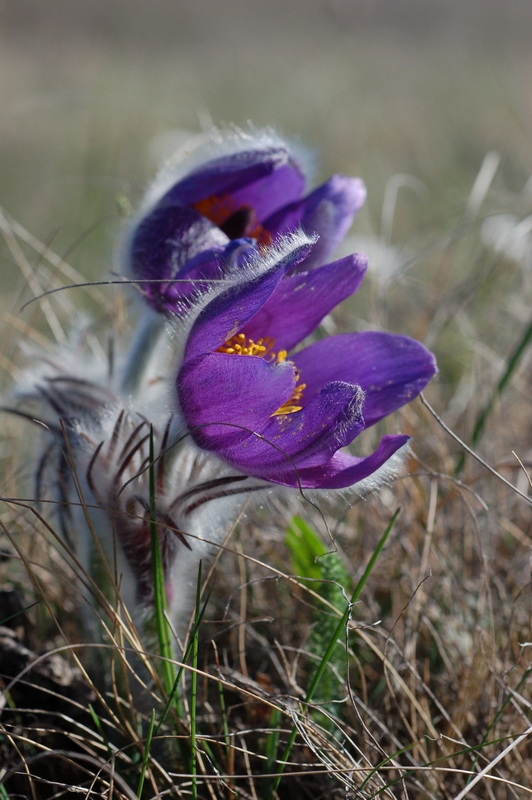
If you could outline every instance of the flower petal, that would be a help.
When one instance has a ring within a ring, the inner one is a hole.
[[[228,237],[214,224],[196,212],[179,205],[167,205],[158,207],[144,218],[136,228],[132,237],[129,249],[130,268],[133,275],[141,279],[156,279],[173,278],[186,262],[205,250],[224,247],[229,241]]]
[[[291,160],[286,164],[277,168],[266,177],[232,193],[236,208],[243,206],[248,206],[254,209],[258,221],[262,222],[282,205],[300,197],[305,188],[305,178],[297,166]]]
[[[293,356],[291,360],[299,370],[301,382],[307,384],[302,399],[306,404],[326,382],[342,380],[360,385],[366,394],[363,412],[367,428],[409,402],[421,392],[437,370],[434,356],[420,343],[407,337],[381,332],[360,332],[343,334],[316,342]]]
[[[213,280],[220,280],[223,275],[224,259],[224,250],[215,250],[211,249],[203,251],[186,263],[184,267],[177,272],[176,278],[164,283],[150,285],[148,293],[153,305],[157,304],[158,311],[171,312],[179,314],[183,313],[200,293],[208,290],[212,285]],[[145,287],[141,286],[141,291],[146,291]]]
[[[177,383],[178,399],[194,439],[201,448],[214,451],[222,457],[229,447],[242,447],[242,442],[250,438],[254,431],[261,432],[274,412],[290,397],[295,385],[295,374],[291,363],[274,364],[259,357],[220,353],[201,355],[186,363],[179,373]]]
[[[337,453],[326,464],[314,467],[304,468],[296,472],[287,472],[282,475],[268,477],[269,481],[296,488],[323,489],[340,489],[352,486],[369,477],[379,469],[401,448],[408,442],[409,437],[405,435],[389,435],[383,437],[377,449],[369,456],[365,458],[357,458],[345,452]]]
[[[243,472],[258,477],[271,480],[291,467],[294,471],[327,463],[337,450],[353,440],[365,428],[361,410],[363,396],[359,388],[342,382],[337,382],[327,386],[301,411],[290,414],[271,417],[267,425],[257,431],[260,435],[251,437],[244,442],[233,443],[220,454],[224,459]]]
[[[365,202],[366,196],[366,187],[362,180],[342,175],[335,175],[303,199],[285,206],[264,222],[264,226],[273,234],[284,234],[300,226],[308,233],[315,233],[319,235],[319,240],[303,264],[299,265],[298,272],[324,263],[349,230],[355,215]]]
[[[178,271],[174,277],[164,281],[151,284],[141,284],[140,288],[150,303],[157,311],[182,315],[201,294],[212,288],[214,282],[219,282],[232,271],[236,271],[245,264],[250,255],[256,255],[256,250],[252,240],[246,239],[231,240],[225,248],[203,250],[184,264]]]
[[[250,206],[254,209],[259,220],[269,215],[282,204],[298,199],[305,187],[305,178],[291,157],[287,148],[283,146],[278,146],[238,152],[209,161],[175,184],[161,200],[161,204],[176,204],[190,206],[208,197],[229,195],[233,198],[235,210],[240,206]]]
[[[200,312],[194,322],[189,334],[184,357],[185,362],[202,353],[216,350],[241,329],[268,300],[285,273],[308,254],[312,241],[303,235],[295,235],[283,241],[282,248],[270,248],[267,256],[260,259],[257,254],[257,263],[244,266],[234,280],[227,279],[228,286],[213,297]]]
[[[310,272],[298,273],[284,277],[266,303],[243,328],[243,332],[252,339],[270,337],[275,340],[276,349],[290,350],[314,330],[325,316],[340,302],[351,295],[358,289],[367,268],[367,258],[362,254],[354,254],[338,261],[315,269]]]

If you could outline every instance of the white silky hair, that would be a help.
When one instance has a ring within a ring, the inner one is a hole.
[[[383,487],[392,483],[403,474],[405,473],[405,463],[411,452],[411,445],[407,442],[392,455],[383,465],[370,475],[342,492],[353,492],[363,498],[376,492]]]
[[[242,498],[208,489],[210,485],[226,480],[229,484],[234,471],[214,456],[200,450],[188,436],[174,446],[177,452],[171,455],[172,445],[168,445],[171,464],[164,477],[164,485],[157,498],[157,527],[165,568],[165,583],[169,615],[173,629],[181,641],[185,634],[193,604],[200,560],[211,560],[222,544],[242,505]],[[121,602],[128,610],[136,627],[141,631],[145,622],[153,613],[153,605],[139,596],[139,587],[143,581],[152,582],[151,543],[146,537],[141,548],[134,544],[141,527],[147,528],[146,517],[150,502],[148,468],[142,472],[142,455],[124,474],[116,492],[106,495],[106,487],[112,484],[119,465],[116,461],[88,476],[88,465],[94,450],[88,444],[90,437],[87,426],[79,426],[85,444],[77,452],[77,467],[81,480],[84,504],[75,503],[75,526],[79,547],[78,554],[84,568],[91,574],[99,557],[97,551],[101,547],[109,569],[116,577]],[[113,436],[113,415],[109,415],[109,425],[107,431],[98,431],[99,436],[105,435],[105,448]],[[189,502],[182,502],[172,511],[172,501],[181,495],[190,495]],[[101,496],[107,496],[112,507],[105,507]],[[173,649],[180,656],[180,643],[176,641]],[[169,538],[169,547],[163,545],[164,537]],[[116,448],[117,453],[124,442],[118,441]],[[131,432],[124,428],[123,439]],[[237,488],[245,488],[238,481]],[[91,616],[89,607],[87,619]]]

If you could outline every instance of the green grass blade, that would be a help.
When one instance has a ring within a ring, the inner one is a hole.
[[[108,753],[112,756],[112,749],[111,747],[100,720],[92,704],[88,704],[88,709],[96,729],[106,746]]]
[[[266,763],[265,774],[267,775],[275,771],[275,767],[280,735],[279,727],[281,720],[281,713],[280,709],[274,708],[270,716],[270,725],[271,729],[268,735],[265,748]],[[264,782],[262,786],[262,796],[266,798],[270,797],[273,782],[273,778]]]
[[[171,629],[166,616],[167,608],[164,572],[157,527],[156,508],[156,487],[153,425],[150,429],[149,452],[150,463],[149,468],[150,519],[150,533],[153,577],[154,585],[154,599],[156,627],[161,656],[163,657],[163,672],[165,685],[168,695],[172,693],[176,677],[174,664],[172,662],[173,655],[171,641]]]
[[[197,730],[196,726],[197,718],[197,673],[199,642],[199,630],[201,607],[202,564],[200,559],[198,571],[195,613],[195,624],[192,639],[192,658],[191,691],[190,720],[191,758],[192,794],[194,800],[197,800],[197,741],[196,736]]]
[[[378,543],[376,548],[369,562],[352,595],[351,599],[338,624],[332,637],[325,654],[315,674],[305,698],[305,702],[311,702],[315,690],[327,666],[328,661],[338,639],[344,629],[350,614],[352,606],[357,602],[370,575],[383,549],[400,512],[398,508]]]
[[[351,598],[351,605],[353,605],[357,602],[366,583],[383,549],[399,515],[401,509],[399,507],[395,512],[383,535],[379,541],[375,550]]]
[[[347,624],[352,607],[357,601],[382,551],[400,513],[400,508],[398,508],[392,518],[378,543],[376,548],[365,570],[354,591],[350,601],[340,620],[330,641],[326,651],[315,673],[303,702],[307,704],[311,702],[315,691],[326,668],[330,657],[336,645],[338,639]],[[293,726],[292,730],[280,762],[277,776],[271,790],[270,798],[277,789],[297,735],[297,727]]]
[[[526,683],[529,677],[532,673],[532,666],[524,674],[513,690],[509,692],[505,700],[495,715],[492,721],[488,727],[478,747],[478,752],[472,764],[472,771],[476,769],[479,759],[480,748],[485,746],[488,737],[501,717],[508,705],[521,689],[522,685]],[[467,780],[466,785],[468,785],[474,776],[472,773]]]
[[[165,720],[171,707],[173,704],[178,707],[179,717],[182,718],[182,711],[177,692],[180,680],[186,667],[181,666],[177,672],[172,689],[167,700],[166,704],[154,734],[157,735]],[[212,586],[208,592],[207,597],[203,605],[199,616],[196,621],[192,631],[190,640],[184,653],[182,661],[185,664],[192,650],[195,636],[203,619],[212,591]]]
[[[145,745],[142,765],[137,790],[137,796],[141,799],[146,774],[152,739],[155,722],[155,711],[153,708],[152,711],[149,727]]]
[[[504,372],[498,383],[495,391],[484,408],[477,417],[471,438],[471,446],[475,446],[481,437],[488,418],[492,411],[495,400],[501,396],[513,373],[517,367],[525,351],[532,341],[532,320],[526,328],[509,358]],[[465,462],[465,454],[462,452],[457,462],[455,471],[455,475],[459,474],[463,469]]]
[[[449,754],[446,754],[432,761],[410,768],[405,769],[400,775],[379,788],[378,791],[371,795],[369,800],[373,800],[381,795],[386,791],[396,785],[403,782],[408,778],[416,775],[421,770],[436,766],[441,763],[448,762],[450,759],[473,753],[478,753],[485,747],[507,742],[515,739],[515,735],[507,735],[503,737],[476,745],[469,746]],[[404,753],[412,750],[415,745],[412,744],[383,759],[364,781],[359,790],[360,792],[365,787],[370,779],[376,774],[379,769],[388,764],[394,759]],[[468,784],[474,776],[472,775],[468,777]]]
[[[224,688],[222,683],[219,681],[217,682],[221,716],[222,718],[222,722],[223,732],[226,749],[226,756],[229,762],[229,757],[231,746],[231,741],[228,722],[226,705],[225,703]]]
[[[6,623],[20,615],[22,615],[35,606],[40,604],[42,600],[37,600],[29,605],[15,612],[7,617],[0,620],[0,626],[4,626]]]

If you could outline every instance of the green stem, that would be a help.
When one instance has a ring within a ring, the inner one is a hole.
[[[146,309],[144,313],[130,346],[123,372],[121,391],[126,395],[135,391],[139,385],[152,359],[154,350],[158,343],[164,329],[165,316],[150,309]]]
[[[155,711],[153,708],[152,711],[143,757],[143,761],[141,769],[141,772],[137,789],[137,796],[141,798],[146,775],[147,767],[151,746],[155,721]]]
[[[195,612],[195,627],[193,636],[192,657],[191,692],[191,709],[190,713],[191,717],[190,727],[191,747],[191,764],[192,786],[192,794],[193,800],[197,800],[197,743],[196,736],[197,730],[196,726],[197,698],[197,680],[198,676],[197,672],[199,644],[199,630],[201,610],[202,563],[200,559],[198,570],[196,601]]]
[[[157,632],[161,656],[163,657],[163,671],[166,690],[168,694],[172,692],[176,678],[173,657],[171,639],[171,632],[167,617],[167,607],[163,564],[157,527],[156,508],[156,489],[155,470],[153,426],[150,426],[149,456],[150,460],[149,473],[150,507],[150,532],[152,563],[152,569],[154,585],[154,602]]]

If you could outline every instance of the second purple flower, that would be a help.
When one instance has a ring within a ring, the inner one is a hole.
[[[246,238],[259,245],[268,245],[281,236],[300,228],[310,235],[318,234],[319,240],[298,269],[307,269],[324,263],[347,232],[356,213],[365,202],[366,188],[360,179],[337,174],[305,196],[307,179],[303,165],[288,145],[270,130],[246,132],[236,131],[223,134],[215,131],[206,142],[163,171],[147,195],[139,213],[132,222],[124,255],[127,270],[134,279],[157,281],[142,284],[141,288],[149,304],[160,312],[183,313],[200,287],[204,288],[209,279],[218,279],[222,276],[223,251],[232,240]]]

